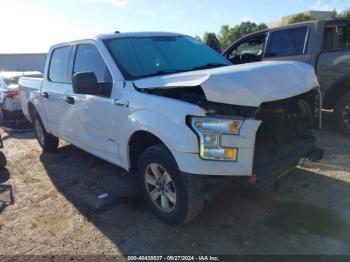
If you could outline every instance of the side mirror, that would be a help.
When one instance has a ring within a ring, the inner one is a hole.
[[[73,75],[72,81],[73,89],[74,93],[79,94],[98,94],[98,84],[96,76],[93,72],[78,72]]]

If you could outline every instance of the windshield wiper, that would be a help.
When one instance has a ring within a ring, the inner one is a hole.
[[[217,63],[209,63],[201,66],[193,67],[192,70],[196,70],[207,69],[221,67],[225,66],[229,66],[229,64]]]
[[[184,72],[188,70],[171,69],[166,69],[168,70],[160,70],[153,73],[148,74],[140,76],[143,77],[148,77],[157,76],[169,74],[176,73]]]

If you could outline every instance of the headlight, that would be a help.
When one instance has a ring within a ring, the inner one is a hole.
[[[191,125],[199,137],[200,147],[200,157],[204,159],[213,160],[218,160],[235,161],[237,158],[237,148],[224,148],[220,146],[220,138],[222,134],[226,134],[237,135],[244,120],[227,119],[200,117],[191,117]]]

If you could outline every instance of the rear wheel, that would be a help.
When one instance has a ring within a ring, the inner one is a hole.
[[[148,205],[157,217],[168,224],[175,225],[179,225],[184,224],[195,218],[199,214],[203,207],[204,203],[204,199],[196,184],[191,182],[188,178],[181,174],[178,168],[175,160],[172,155],[166,147],[160,144],[149,147],[143,152],[138,163],[138,176],[141,189]]]
[[[0,124],[3,124],[6,119],[7,113],[7,111],[2,108],[2,105],[0,105]]]
[[[39,145],[46,151],[53,151],[57,148],[59,143],[59,139],[55,136],[52,135],[47,132],[37,112],[34,112],[32,115],[33,126],[34,132],[38,141]]]
[[[0,152],[0,168],[4,168],[7,164],[7,160],[6,157],[3,152]]]
[[[350,92],[347,92],[340,98],[338,100],[335,107],[335,114],[336,122],[340,130],[345,134],[349,136],[350,136]]]

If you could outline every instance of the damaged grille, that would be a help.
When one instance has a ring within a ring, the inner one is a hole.
[[[318,127],[319,118],[319,94],[316,89],[309,92],[289,99],[265,103],[260,106],[255,118],[262,121],[256,136],[256,142],[254,160],[254,164],[255,168],[272,164],[277,161],[281,161],[289,158],[297,153],[307,149],[315,140],[311,131]]]

